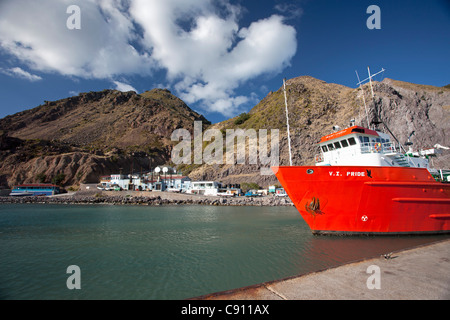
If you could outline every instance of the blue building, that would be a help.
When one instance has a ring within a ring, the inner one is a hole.
[[[23,185],[14,186],[10,194],[10,196],[46,196],[58,194],[60,193],[60,187],[56,185],[50,184],[21,184]]]

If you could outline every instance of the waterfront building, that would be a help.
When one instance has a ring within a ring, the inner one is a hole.
[[[109,176],[102,176],[97,189],[106,190],[122,190],[145,191],[171,191],[182,192],[188,189],[190,185],[190,178],[177,173],[175,174],[157,174],[150,172],[151,173],[127,175],[119,174],[113,174]]]
[[[60,187],[56,185],[50,184],[21,184],[23,185],[14,186],[10,194],[10,196],[48,196],[58,194],[60,193]]]
[[[284,197],[288,195],[287,194],[284,188],[277,188],[275,192],[275,195],[280,197]]]
[[[189,189],[187,189],[186,193],[195,194],[215,196],[233,196],[240,195],[242,192],[239,185],[223,185],[219,182],[213,181],[193,181],[190,185]]]

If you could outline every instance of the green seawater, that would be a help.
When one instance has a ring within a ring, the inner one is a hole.
[[[159,206],[67,205],[22,204],[18,205],[0,205],[0,299],[183,299],[284,278],[316,271],[368,257],[377,257],[381,254],[449,238],[447,236],[395,237],[348,237],[314,236],[294,207],[259,207],[195,206]],[[68,289],[67,280],[73,275],[66,270],[71,265],[78,265],[80,289]]]

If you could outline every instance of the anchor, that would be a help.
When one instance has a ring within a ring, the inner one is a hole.
[[[306,211],[314,216],[317,214],[323,214],[322,210],[321,212],[320,209],[320,202],[319,198],[313,197],[311,201],[308,206],[308,203],[305,204],[305,209]]]

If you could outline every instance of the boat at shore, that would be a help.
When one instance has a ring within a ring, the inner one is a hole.
[[[440,174],[433,176],[426,157],[414,157],[397,152],[386,134],[358,126],[353,126],[323,137],[319,145],[321,152],[316,158],[316,166],[282,166],[273,168],[277,178],[314,234],[414,234],[450,232],[450,184],[440,180]]]
[[[290,158],[290,166],[271,167],[274,173],[299,212],[314,234],[367,234],[374,235],[450,233],[450,185],[449,180],[450,170],[442,170],[432,169],[429,164],[429,158],[449,147],[437,145],[430,149],[414,152],[411,147],[412,143],[408,140],[409,150],[405,149],[381,120],[376,118],[375,125],[372,129],[356,125],[353,119],[345,130],[335,126],[332,133],[322,137],[318,145],[320,153],[315,156],[315,166],[293,166]],[[390,136],[377,128],[377,123],[383,123]]]

